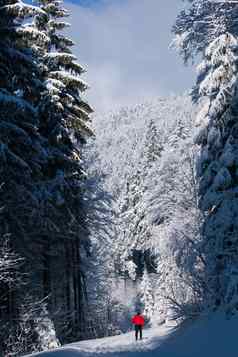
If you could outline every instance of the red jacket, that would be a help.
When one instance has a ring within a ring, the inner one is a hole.
[[[134,325],[138,325],[143,326],[145,322],[144,318],[142,318],[144,317],[140,315],[136,315],[131,319],[133,320],[131,320]]]

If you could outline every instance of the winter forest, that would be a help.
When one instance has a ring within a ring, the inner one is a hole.
[[[0,306],[0,357],[17,357],[58,348],[78,341],[125,335],[132,330],[131,318],[138,310],[144,315],[147,330],[164,325],[172,321],[176,327],[221,313],[230,327],[238,311],[238,22],[238,0],[187,0],[183,2],[171,29],[170,56],[180,55],[185,66],[191,62],[196,72],[196,81],[182,92],[165,96],[149,96],[139,103],[113,107],[108,111],[97,110],[86,97],[95,83],[86,84],[84,66],[75,53],[75,44],[69,35],[71,13],[61,0],[0,0]],[[128,86],[123,83],[125,94]],[[69,353],[61,356],[77,356]]]

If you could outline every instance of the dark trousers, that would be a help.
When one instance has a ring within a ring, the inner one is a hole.
[[[138,339],[138,334],[140,334],[140,340],[142,340],[142,326],[140,325],[135,325],[135,337],[137,341]]]

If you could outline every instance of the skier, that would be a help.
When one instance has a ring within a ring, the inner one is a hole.
[[[133,317],[131,321],[133,322],[131,323],[135,325],[135,338],[137,342],[138,339],[138,335],[140,332],[140,340],[142,340],[142,329],[144,325],[145,321],[143,316],[139,313],[141,312],[136,312],[138,313],[134,316]]]

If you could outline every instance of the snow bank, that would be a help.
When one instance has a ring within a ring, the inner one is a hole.
[[[144,330],[144,340],[135,342],[133,332],[118,336],[80,342],[69,345],[57,350],[35,354],[30,356],[49,357],[91,357],[96,355],[106,357],[136,357],[139,352],[141,357],[152,357],[157,354],[160,357],[238,357],[238,316],[234,317],[229,320],[225,318],[223,314],[213,314],[209,316],[192,323],[187,323],[178,328],[164,325],[157,328],[149,329]]]
[[[166,339],[162,345],[158,347],[158,351],[161,357],[238,357],[238,317],[236,316],[229,320],[225,318],[223,314],[214,314],[206,318],[197,321],[187,328],[185,328],[180,331],[179,330],[173,335]]]

